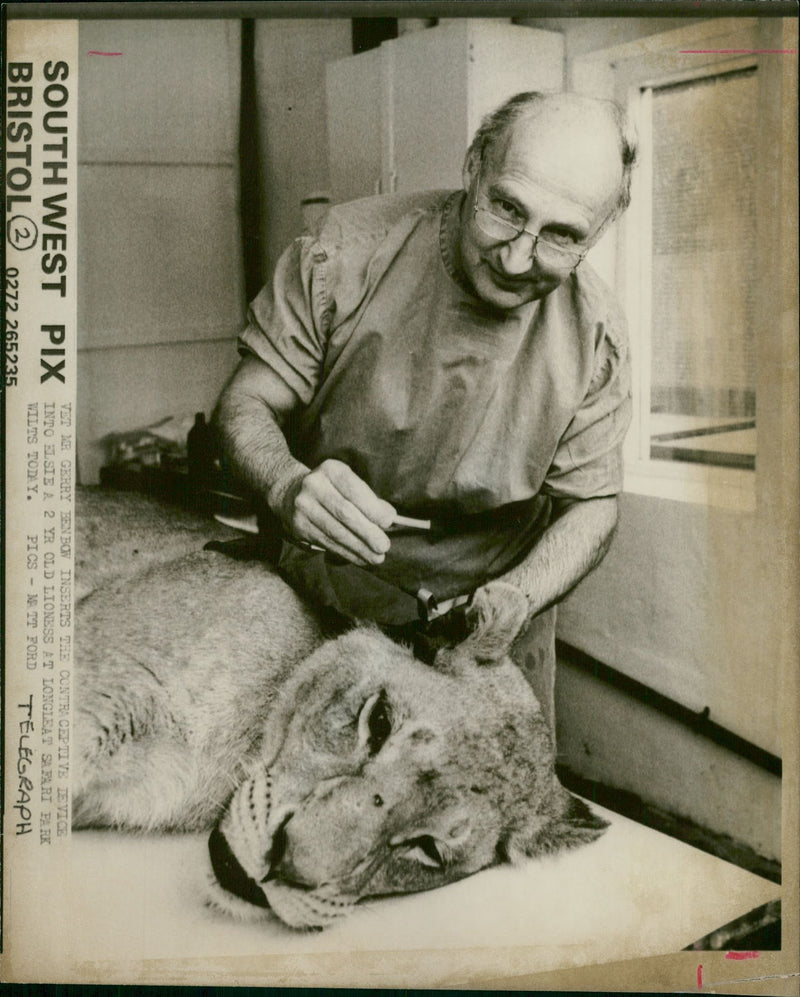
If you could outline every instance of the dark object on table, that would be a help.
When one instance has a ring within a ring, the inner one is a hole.
[[[159,434],[158,430],[175,420],[166,420],[146,429],[109,435],[106,439],[109,455],[109,462],[99,470],[101,486],[128,491],[138,491],[209,514],[219,513],[231,517],[248,516],[254,509],[248,488],[231,473],[220,456],[215,436],[203,413],[198,411],[184,441],[178,437]]]

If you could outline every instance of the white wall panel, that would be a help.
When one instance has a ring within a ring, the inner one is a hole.
[[[196,167],[161,165],[107,166],[81,166],[79,175],[80,263],[79,344],[82,348],[123,344],[165,343],[237,334],[243,318],[243,292],[236,178],[232,167]]]
[[[387,124],[391,129],[397,190],[401,192],[460,187],[462,166],[469,139],[467,98],[469,66],[467,48],[467,22],[405,35],[384,45],[392,60],[392,85]]]
[[[564,82],[564,39],[555,30],[538,30],[506,24],[494,20],[472,19],[468,23],[468,56],[471,66],[469,81],[468,132],[472,135],[484,117],[516,93],[529,90],[562,91]]]
[[[781,861],[781,779],[731,751],[570,664],[559,661],[556,698],[558,761],[583,777],[634,795],[663,813],[690,818],[695,824],[749,847],[764,858]]]
[[[244,316],[239,207],[238,146],[240,73],[240,26],[237,20],[84,20],[80,23],[78,252],[79,256],[79,329],[78,444],[81,480],[95,482],[104,451],[99,442],[106,433],[140,428],[168,415],[210,409],[236,360],[234,341]]]
[[[569,643],[695,711],[710,707],[710,719],[776,754],[781,754],[780,703],[776,694],[781,628],[779,599],[769,598],[775,572],[775,557],[761,535],[756,515],[628,494],[622,495],[619,531],[604,562],[559,606],[559,635]]]
[[[382,172],[382,156],[385,76],[382,48],[375,48],[359,54],[328,63],[326,77],[328,148],[332,203],[343,203],[380,192]]]
[[[258,109],[259,144],[264,188],[263,229],[267,268],[270,273],[281,251],[302,232],[300,201],[312,191],[329,188],[325,95],[325,63],[349,54],[352,50],[351,25],[347,18],[291,20],[266,18],[256,21],[255,53]]]
[[[89,20],[80,22],[80,76],[79,157],[81,162],[236,162],[240,68],[238,21],[217,20],[117,20]],[[122,53],[118,55],[94,55],[90,52]]]

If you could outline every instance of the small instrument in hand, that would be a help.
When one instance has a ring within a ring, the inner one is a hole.
[[[399,527],[424,531],[431,529],[431,521],[407,517],[396,514],[391,524],[387,529],[387,533]],[[315,544],[302,541],[301,545],[313,551],[321,552],[325,552],[325,549]]]
[[[259,532],[256,515],[238,516],[231,516],[219,513],[214,513],[214,519],[218,522],[222,524],[245,533],[256,534]]]
[[[247,533],[258,533],[258,528],[255,516],[241,517],[234,517],[221,514],[214,514],[214,518],[220,523]],[[431,521],[402,516],[396,514],[388,530],[398,527],[425,531],[431,529]],[[296,540],[295,543],[309,550],[316,552],[326,553],[325,548],[307,541]]]
[[[389,529],[393,527],[402,527],[421,530],[431,530],[431,521],[402,516],[396,514]]]

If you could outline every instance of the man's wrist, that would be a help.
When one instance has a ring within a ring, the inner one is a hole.
[[[271,483],[268,487],[266,493],[267,504],[272,511],[281,521],[284,527],[288,529],[290,525],[294,498],[303,479],[310,473],[310,468],[288,455],[286,459],[281,465],[271,476]]]

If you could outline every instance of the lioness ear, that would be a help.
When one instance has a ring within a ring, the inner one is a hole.
[[[507,654],[514,640],[528,619],[528,602],[523,593],[513,585],[500,581],[492,581],[478,589],[468,610],[466,618],[471,632],[459,647],[459,652],[467,654],[481,664],[499,661]]]
[[[589,843],[597,839],[610,824],[597,815],[581,800],[566,791],[558,783],[557,788],[558,803],[563,807],[561,812],[549,819],[542,813],[531,815],[530,825],[513,829],[499,847],[500,852],[510,863],[517,863],[524,858],[557,852]]]

